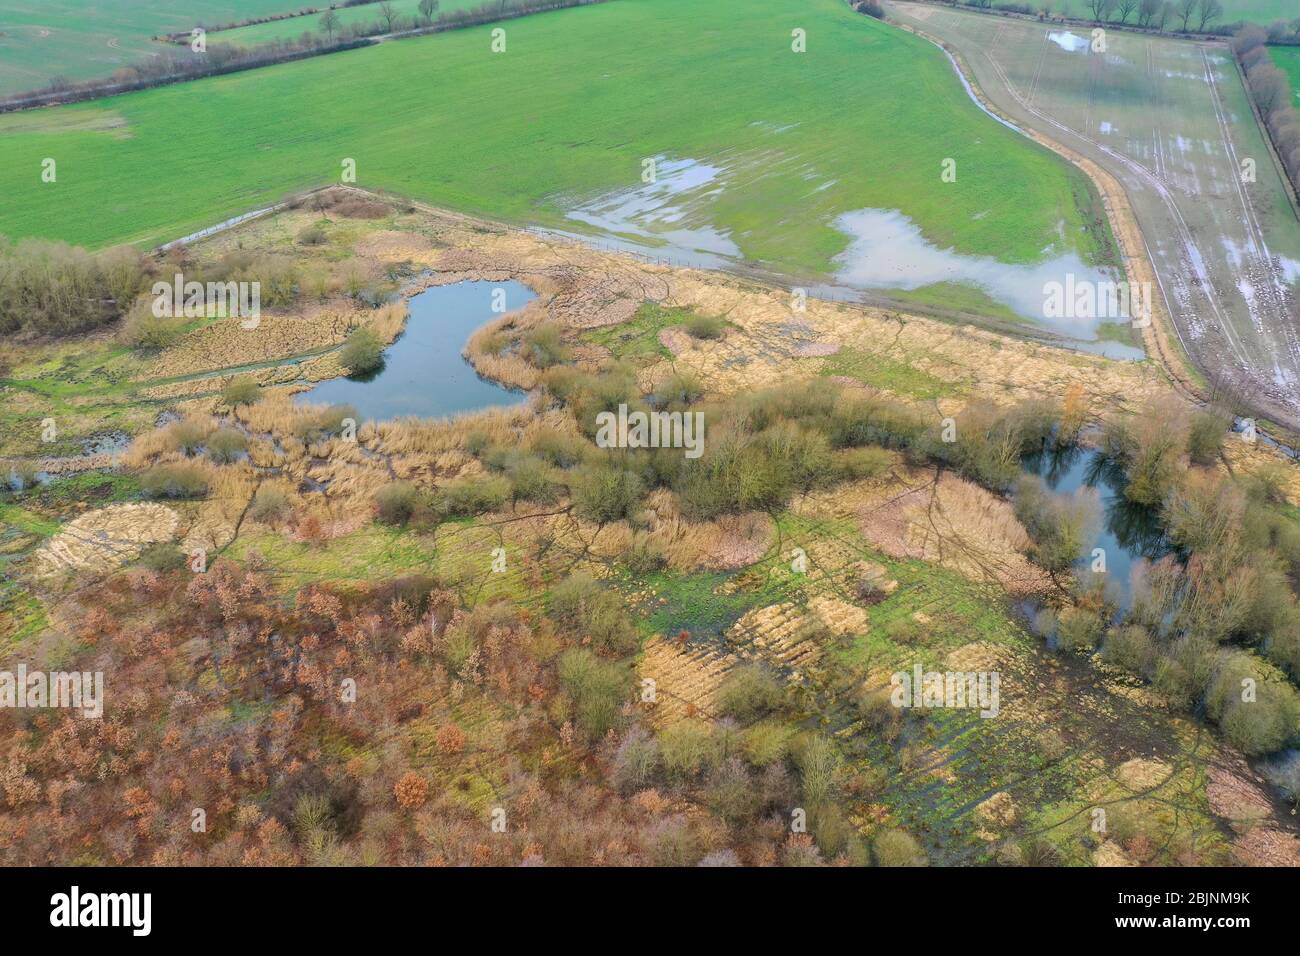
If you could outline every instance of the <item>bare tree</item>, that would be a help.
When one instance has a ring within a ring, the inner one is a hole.
[[[1110,7],[1113,4],[1113,0],[1086,0],[1087,6],[1092,14],[1095,21],[1100,22],[1103,20]]]
[[[1181,28],[1182,32],[1187,32],[1190,19],[1198,7],[1200,0],[1175,0],[1175,15],[1181,19]]]
[[[1120,24],[1126,24],[1129,17],[1138,7],[1139,0],[1117,0],[1116,7],[1116,11],[1118,15]]]
[[[1223,15],[1223,7],[1220,0],[1201,0],[1199,30],[1204,33],[1209,23]]]
[[[439,0],[420,0],[418,7],[419,12],[424,20],[426,24],[431,24],[434,16],[439,7]]]
[[[1151,26],[1162,4],[1163,0],[1141,0],[1138,10],[1138,25],[1142,27],[1147,27]]]
[[[331,43],[335,32],[340,26],[340,18],[335,10],[331,9],[325,12],[321,17],[319,23],[321,29],[327,32]]]
[[[394,25],[394,21],[396,17],[396,11],[392,4],[389,0],[384,0],[378,4],[379,12],[386,22],[387,26],[387,30],[389,33],[393,32]]]

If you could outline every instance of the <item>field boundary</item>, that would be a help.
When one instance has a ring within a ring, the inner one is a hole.
[[[927,40],[945,52],[965,81],[972,95],[985,110],[1024,135],[1060,156],[1081,170],[1097,188],[1120,253],[1127,279],[1132,283],[1148,282],[1161,289],[1160,299],[1152,302],[1152,323],[1140,331],[1148,353],[1154,355],[1178,392],[1195,404],[1204,405],[1207,400],[1196,369],[1171,316],[1166,313],[1167,303],[1163,285],[1150,258],[1149,250],[1126,192],[1116,178],[1097,164],[1037,130],[1028,128],[1002,113],[982,91],[972,71],[965,64],[959,52],[923,30],[894,21],[899,28]],[[1171,327],[1178,340],[1177,347],[1168,333]]]
[[[1008,10],[985,8],[945,2],[941,0],[908,0],[921,5],[994,16],[1009,19],[1048,24],[1057,24],[1087,28],[1101,28],[1142,35],[1207,42],[1225,42],[1232,37],[1236,30],[1253,22],[1248,20],[1235,21],[1230,24],[1223,24],[1218,31],[1201,32],[1176,30],[1170,31],[1131,24],[1052,14],[1045,17]],[[1278,45],[1300,45],[1283,43]]]

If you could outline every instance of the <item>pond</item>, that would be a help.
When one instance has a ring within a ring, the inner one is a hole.
[[[1041,478],[1049,489],[1058,494],[1068,495],[1081,488],[1093,488],[1098,492],[1102,509],[1102,520],[1094,538],[1085,548],[1086,557],[1078,566],[1086,572],[1091,566],[1091,552],[1098,547],[1105,551],[1107,589],[1122,610],[1127,610],[1131,603],[1131,574],[1134,564],[1140,559],[1157,560],[1171,550],[1158,522],[1158,516],[1153,509],[1131,503],[1123,494],[1125,482],[1123,472],[1098,449],[1075,445],[1064,448],[1047,447],[1022,459],[1022,469]]]
[[[410,298],[409,315],[402,334],[383,352],[383,366],[367,374],[327,380],[294,397],[298,404],[349,404],[357,410],[360,420],[387,421],[406,416],[438,418],[494,407],[522,404],[527,394],[482,379],[461,352],[473,331],[504,313],[520,310],[537,295],[518,281],[494,282],[473,280],[430,288]]]

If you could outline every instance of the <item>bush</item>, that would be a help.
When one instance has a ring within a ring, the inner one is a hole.
[[[727,323],[719,317],[700,315],[692,315],[685,324],[688,334],[697,339],[704,340],[715,340],[723,337]]]
[[[186,566],[187,560],[186,556],[174,543],[160,543],[149,548],[142,553],[140,563],[144,566],[158,572],[167,572],[180,569]]]
[[[223,404],[229,407],[252,404],[258,401],[261,397],[261,390],[256,380],[246,376],[240,376],[231,379],[222,390],[221,397]]]
[[[501,509],[511,498],[511,483],[503,477],[456,479],[439,487],[435,495],[435,509],[442,517],[470,517],[486,512]]]
[[[602,463],[583,466],[577,470],[571,482],[571,487],[575,511],[579,516],[598,523],[615,521],[632,516],[637,509],[643,490],[643,484],[638,474],[611,464]]]
[[[295,437],[307,444],[329,438],[341,433],[349,421],[356,422],[357,411],[352,406],[339,404],[330,406],[304,415],[295,422],[292,429]]]
[[[1225,654],[1206,692],[1206,713],[1219,724],[1229,742],[1246,754],[1252,756],[1274,752],[1295,735],[1300,714],[1296,691],[1277,670],[1245,652],[1233,651]]]
[[[744,723],[748,723],[766,715],[781,705],[783,697],[783,691],[775,676],[762,664],[750,663],[737,666],[727,677],[719,689],[718,703],[720,711]]]
[[[1108,634],[1102,649],[1103,659],[1132,673],[1146,676],[1150,673],[1156,660],[1157,650],[1153,641],[1147,630],[1137,624],[1112,629]]]
[[[325,244],[328,240],[327,235],[319,225],[311,225],[301,229],[297,235],[297,242],[302,245],[307,246],[315,246]]]
[[[672,724],[659,733],[660,749],[665,770],[676,779],[688,779],[697,777],[717,766],[722,755],[711,726],[702,720],[694,719],[685,719]]]
[[[534,502],[540,504],[549,504],[557,500],[564,491],[564,486],[553,466],[540,459],[526,454],[516,453],[505,465],[505,474],[511,485],[511,499]]]
[[[209,429],[204,425],[189,418],[170,425],[167,432],[169,441],[173,449],[180,451],[187,455],[192,455],[203,447],[210,433]]]
[[[198,465],[189,463],[158,465],[148,470],[141,478],[141,487],[145,496],[153,498],[191,498],[205,495],[208,489],[208,476],[206,471]]]
[[[1104,623],[1099,615],[1094,611],[1072,606],[1062,610],[1058,616],[1056,641],[1058,649],[1064,651],[1086,650],[1094,647],[1102,634]]]
[[[147,352],[158,351],[175,343],[182,335],[187,322],[185,318],[155,317],[146,304],[131,310],[118,333],[119,340],[132,348]]]
[[[1190,458],[1193,463],[1206,466],[1214,464],[1219,458],[1224,437],[1231,424],[1231,417],[1221,410],[1208,409],[1193,414],[1188,430],[1187,449]]]
[[[247,439],[242,432],[232,428],[221,428],[210,435],[206,441],[206,449],[208,457],[217,464],[225,464],[235,461],[246,451],[248,443]]]
[[[635,650],[639,642],[639,635],[620,598],[597,583],[588,573],[578,572],[571,575],[553,589],[550,602],[550,610],[554,619],[580,637],[589,637],[595,649],[622,656]]]
[[[547,369],[566,361],[569,356],[568,349],[563,345],[561,328],[557,323],[547,322],[539,325],[528,332],[524,338],[524,354],[527,360],[538,368]]]
[[[419,490],[408,481],[394,481],[380,488],[375,494],[374,502],[379,520],[385,524],[401,526],[407,523],[418,513],[421,503]]]
[[[741,738],[741,746],[746,759],[756,767],[765,767],[783,761],[788,753],[790,742],[795,733],[791,727],[776,721],[760,721],[745,729]]]
[[[1081,488],[1071,495],[1056,495],[1049,491],[1041,479],[1033,475],[1024,475],[1017,482],[1014,493],[1014,508],[1016,516],[1034,542],[1033,557],[1043,567],[1052,572],[1066,571],[1084,553],[1087,542],[1093,539],[1101,516],[1100,497],[1094,488]]]
[[[929,865],[925,852],[914,838],[903,830],[889,829],[878,834],[872,844],[877,865],[884,867],[920,867]]]
[[[626,667],[617,663],[602,661],[586,648],[570,648],[561,655],[556,668],[560,684],[573,700],[578,723],[593,738],[597,740],[620,723],[623,702],[629,698],[632,684],[632,672]]]
[[[268,484],[264,484],[259,487],[252,500],[249,513],[254,519],[263,523],[271,524],[287,517],[292,508],[289,496],[280,488]]]
[[[556,467],[563,469],[568,469],[582,462],[587,454],[590,447],[578,436],[564,432],[548,429],[536,432],[529,445],[532,452]]]
[[[634,726],[624,737],[614,755],[611,768],[611,777],[616,786],[625,793],[637,792],[648,787],[660,765],[659,742],[641,726]]]
[[[348,336],[339,354],[339,361],[353,375],[362,374],[373,371],[382,366],[384,345],[372,330],[363,327],[355,330]]]

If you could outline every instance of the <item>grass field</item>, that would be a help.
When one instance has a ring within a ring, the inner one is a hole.
[[[1286,72],[1290,80],[1292,92],[1296,105],[1300,109],[1300,48],[1290,47],[1271,47],[1270,52],[1275,63]]]
[[[201,23],[220,24],[280,12],[294,7],[292,0],[166,0],[97,0],[93,4],[78,0],[0,0],[0,96],[42,88],[58,77],[74,81],[103,77],[118,69],[165,49],[149,37],[159,34],[188,30]]]
[[[123,241],[154,244],[269,202],[295,189],[337,180],[344,158],[356,160],[358,185],[388,189],[462,210],[512,221],[572,226],[564,214],[578,204],[640,186],[643,159],[658,156],[712,161],[722,172],[691,195],[685,219],[665,228],[706,225],[728,235],[746,257],[806,272],[825,272],[847,241],[831,222],[845,211],[867,208],[900,209],[936,245],[1017,262],[1035,261],[1047,247],[1096,254],[1086,226],[1098,218],[1086,180],[1056,157],[989,119],[969,100],[940,50],[828,0],[727,0],[702,6],[685,0],[617,0],[608,4],[528,17],[508,24],[508,52],[490,52],[490,27],[469,29],[99,101],[0,119],[0,190],[7,198],[0,231],[13,236],[40,235],[98,247]],[[957,183],[940,183],[941,162],[952,156],[962,169]],[[41,184],[39,173],[45,156],[58,160],[58,183]],[[791,53],[791,30],[807,30],[808,53]]]
[[[226,43],[247,47],[275,41],[295,40],[305,33],[324,34],[320,27],[321,12],[259,24],[253,24],[211,34],[209,38],[212,43]],[[376,2],[336,10],[341,29],[357,24],[374,24],[383,21]],[[418,0],[392,0],[392,7],[402,24],[418,15]],[[480,6],[484,0],[440,0],[439,14]]]
[[[1265,24],[1281,19],[1293,21],[1300,16],[1300,9],[1293,0],[1220,0],[1225,12],[1220,22],[1232,23],[1242,19]]]
[[[900,17],[957,48],[983,92],[1006,114],[1099,165],[1118,180],[1133,207],[1159,281],[1182,344],[1202,369],[1229,374],[1266,415],[1300,419],[1300,339],[1294,326],[1295,282],[1300,276],[1300,226],[1248,100],[1245,88],[1226,48],[1112,31],[1105,55],[1091,55],[1079,30],[1073,35],[1033,23],[916,5],[890,4]],[[1254,159],[1255,182],[1243,182],[1242,163]]]

